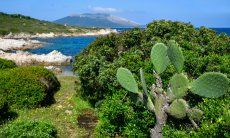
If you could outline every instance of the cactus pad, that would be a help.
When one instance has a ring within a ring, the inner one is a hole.
[[[189,109],[187,115],[189,118],[195,121],[200,121],[202,119],[203,115],[203,111],[200,110],[195,108],[191,108],[193,109]]]
[[[165,70],[169,64],[169,59],[167,55],[167,47],[162,43],[156,43],[158,44],[154,45],[151,51],[151,60],[157,73],[160,74],[165,71]]]
[[[146,83],[144,75],[144,72],[142,68],[140,70],[140,74],[141,82],[143,90],[146,94],[147,96],[148,94],[148,92]]]
[[[169,42],[169,46],[167,51],[168,55],[169,58],[174,67],[176,68],[177,72],[181,73],[182,69],[183,69],[184,61],[184,57],[182,52],[178,45],[174,40],[170,40]]]
[[[208,72],[210,73],[206,73],[201,76],[191,84],[191,91],[195,94],[197,94],[201,96],[212,98],[219,97],[223,95],[228,92],[229,86],[229,81],[227,77],[224,74],[215,72]]]
[[[188,105],[186,101],[182,99],[177,99],[173,101],[169,108],[168,113],[174,117],[180,119],[186,117],[186,113],[188,109]]]
[[[124,68],[119,68],[117,71],[117,79],[118,81],[121,85],[123,87],[127,90],[134,93],[138,93],[138,86],[136,81],[134,77],[130,71],[128,69]]]
[[[189,82],[187,78],[184,74],[175,74],[170,80],[169,82],[171,91],[173,92],[168,94],[170,95],[167,95],[171,98],[169,99],[178,99],[184,97],[186,95],[188,88]]]

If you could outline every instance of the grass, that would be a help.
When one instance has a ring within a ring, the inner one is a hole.
[[[59,80],[61,84],[61,88],[55,95],[55,97],[56,103],[48,107],[39,108],[35,109],[27,109],[17,110],[18,116],[14,121],[21,120],[28,120],[45,121],[53,124],[58,130],[58,137],[64,138],[66,137],[70,138],[81,137],[87,137],[91,135],[92,135],[92,133],[93,129],[83,128],[85,127],[80,127],[78,121],[78,117],[83,114],[84,114],[84,111],[89,110],[93,112],[94,112],[88,102],[83,100],[75,91],[80,89],[80,83],[78,79],[76,77],[72,76],[66,76],[64,77],[58,77]]]

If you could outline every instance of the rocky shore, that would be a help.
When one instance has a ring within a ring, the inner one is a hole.
[[[33,48],[36,48],[42,46],[42,43],[36,40],[32,40],[16,39],[4,39],[0,38],[0,50],[8,51],[13,50],[25,50]]]
[[[36,40],[32,40],[30,39],[37,38],[44,38],[61,37],[76,36],[92,36],[107,35],[111,33],[116,33],[118,32],[114,29],[101,29],[99,30],[93,30],[89,32],[81,33],[72,33],[68,34],[64,33],[59,33],[57,34],[52,32],[48,33],[44,33],[32,35],[31,34],[23,33],[13,34],[11,33],[2,37],[2,39],[0,36],[0,50],[6,51],[15,50],[24,50],[31,49],[39,47],[41,47],[43,43]]]
[[[11,33],[2,37],[5,39],[23,39],[40,38],[45,38],[60,37],[77,36],[92,36],[107,35],[111,33],[118,33],[116,29],[101,29],[97,30],[92,30],[87,32],[81,33],[75,33],[77,32],[69,33],[52,33],[54,32],[46,33],[42,33],[38,34],[40,33],[34,34],[22,33],[14,34]]]
[[[39,65],[50,66],[54,66],[69,65],[72,61],[72,57],[70,56],[66,56],[62,54],[62,53],[55,50],[47,54],[37,55],[39,54],[32,54],[28,52],[18,51],[15,53],[9,53],[2,51],[0,51],[0,58],[6,59],[14,61],[17,65],[21,66],[32,65]]]
[[[35,48],[40,47],[44,44],[41,42],[36,40],[32,40],[30,39],[37,38],[47,38],[58,37],[65,36],[63,37],[74,36],[93,36],[106,35],[112,33],[117,33],[117,31],[113,29],[101,29],[99,30],[94,30],[89,32],[83,33],[74,33],[68,34],[62,33],[56,34],[51,32],[49,33],[36,34],[34,35],[24,33],[14,34],[11,33],[7,35],[2,37],[2,39],[0,36],[0,58],[11,60],[15,62],[18,66],[39,65],[45,66],[48,69],[54,72],[55,73],[60,73],[63,71],[59,68],[53,66],[55,66],[70,65],[72,61],[72,57],[70,56],[63,55],[62,53],[55,50],[47,54],[41,54],[41,55],[29,53],[21,50],[25,50],[31,49]],[[12,52],[10,51],[15,51],[16,49],[16,52]]]

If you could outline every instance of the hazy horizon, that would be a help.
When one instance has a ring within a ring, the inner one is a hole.
[[[190,1],[176,0],[172,1],[168,0],[161,2],[154,0],[130,1],[132,0],[110,0],[112,1],[99,0],[83,0],[76,1],[72,0],[62,0],[58,1],[46,0],[32,0],[28,1],[24,0],[15,0],[7,1],[5,0],[0,2],[0,12],[3,12],[11,14],[21,14],[42,20],[52,21],[71,15],[75,14],[90,13],[107,13],[116,16],[128,19],[138,23],[141,25],[145,25],[153,20],[158,20],[162,19],[176,21],[180,21],[192,24],[197,27],[202,26],[206,26],[212,28],[230,28],[230,1],[226,0],[220,0],[204,1],[196,0]]]

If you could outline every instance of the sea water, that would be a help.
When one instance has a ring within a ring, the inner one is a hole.
[[[29,50],[29,52],[36,54],[47,54],[53,51],[54,50],[56,50],[60,52],[65,55],[70,56],[74,59],[74,55],[75,56],[80,53],[83,49],[96,39],[96,37],[94,36],[90,36],[88,37],[64,37],[46,38],[39,38],[35,39],[38,40],[45,43],[44,44],[43,47],[42,47],[35,49]],[[61,66],[61,68],[63,72],[61,75],[65,75],[70,76],[68,75],[73,75],[72,69],[72,65],[68,65],[70,66]]]

